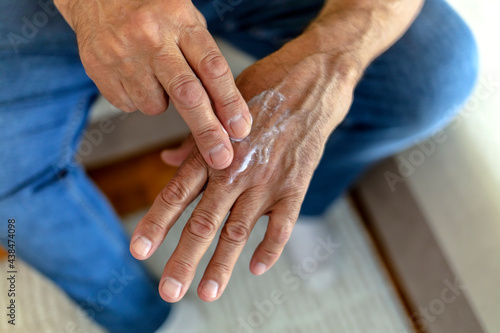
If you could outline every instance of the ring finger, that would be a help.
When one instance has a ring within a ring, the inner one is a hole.
[[[224,291],[230,278],[235,265],[246,243],[251,232],[257,221],[262,215],[262,203],[251,199],[251,195],[242,195],[238,199],[233,207],[232,211],[221,232],[218,244],[201,281],[198,288],[198,294],[201,299],[208,302],[214,301],[220,297]]]

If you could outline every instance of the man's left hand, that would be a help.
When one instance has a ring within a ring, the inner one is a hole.
[[[219,228],[223,225],[217,247],[198,288],[199,297],[206,301],[213,301],[219,298],[226,287],[235,264],[257,220],[265,214],[270,217],[265,237],[255,251],[250,263],[251,273],[258,275],[264,273],[276,262],[289,238],[314,171],[320,160],[324,146],[333,129],[340,123],[350,107],[354,87],[359,75],[359,69],[349,56],[343,53],[335,54],[310,51],[318,49],[315,44],[322,37],[314,28],[273,54],[257,62],[242,73],[236,82],[252,113],[254,121],[251,134],[241,142],[233,142],[235,156],[232,164],[224,170],[215,170],[208,166],[190,138],[179,150],[165,152],[162,157],[168,164],[181,165],[176,175],[158,196],[151,208],[136,228],[131,240],[131,253],[138,259],[146,259],[160,246],[169,230],[189,204],[198,196],[206,183],[205,192],[185,226],[178,244],[165,267],[160,285],[160,294],[167,302],[177,302],[184,296],[192,281],[198,264],[212,242]],[[227,221],[222,223],[229,212]]]

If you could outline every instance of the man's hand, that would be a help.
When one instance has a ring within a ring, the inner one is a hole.
[[[151,115],[159,114],[166,110],[170,98],[190,128],[202,156],[209,166],[216,169],[223,169],[230,165],[234,153],[229,139],[243,139],[249,134],[252,120],[246,104],[236,86],[228,65],[207,29],[203,16],[193,5],[191,1],[179,0],[153,0],[145,1],[123,0],[55,0],[56,6],[76,33],[82,62],[89,76],[95,82],[101,93],[114,105],[127,113],[138,110]]]
[[[327,138],[344,117],[350,106],[355,85],[369,62],[396,41],[408,27],[420,8],[422,1],[392,0],[327,0],[323,11],[304,33],[275,53],[251,66],[237,80],[237,85],[247,101],[255,120],[251,134],[244,141],[234,143],[235,157],[233,164],[225,170],[215,170],[206,164],[197,148],[193,149],[189,139],[179,150],[163,153],[163,159],[170,164],[181,164],[177,174],[159,195],[150,210],[135,229],[131,242],[131,252],[137,259],[146,259],[159,247],[169,230],[184,210],[197,196],[206,184],[205,193],[186,224],[176,249],[166,265],[160,285],[160,294],[166,301],[175,302],[182,298],[191,284],[197,266],[229,211],[229,216],[223,227],[217,247],[198,288],[198,294],[204,301],[213,301],[220,297],[226,287],[236,261],[257,219],[263,215],[269,215],[270,219],[265,237],[256,250],[250,262],[250,270],[257,275],[264,273],[277,261],[290,235],[312,175],[319,161]]]
[[[270,219],[265,237],[256,250],[250,264],[251,271],[257,275],[263,274],[277,261],[291,233],[312,175],[321,157],[324,145],[333,128],[340,122],[350,106],[352,91],[358,72],[349,70],[350,64],[344,59],[305,52],[307,45],[298,40],[250,67],[237,80],[237,84],[248,103],[254,119],[253,131],[245,140],[234,143],[235,157],[231,166],[224,170],[215,170],[206,165],[197,149],[187,142],[180,150],[163,154],[169,164],[178,164],[189,153],[174,178],[159,195],[150,210],[137,227],[132,238],[131,252],[137,259],[146,259],[159,247],[169,230],[184,210],[198,195],[207,182],[207,186],[202,198],[185,227],[176,249],[166,265],[159,293],[167,302],[175,302],[181,299],[189,287],[199,262],[213,240],[226,215],[231,212],[224,225],[216,250],[206,270],[198,290],[199,297],[206,301],[214,301],[223,293],[235,264],[257,220],[263,215],[269,215]]]

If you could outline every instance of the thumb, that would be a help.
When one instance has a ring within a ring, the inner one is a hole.
[[[167,164],[175,167],[179,167],[189,154],[192,150],[195,145],[195,141],[191,133],[186,140],[182,143],[180,147],[172,149],[167,149],[161,152],[161,158],[163,162]]]

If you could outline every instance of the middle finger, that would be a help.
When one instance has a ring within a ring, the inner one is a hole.
[[[160,285],[160,294],[165,301],[170,302],[177,302],[182,298],[188,289],[194,276],[198,264],[209,247],[219,227],[238,196],[240,193],[234,190],[230,191],[218,184],[209,182],[206,190],[201,200],[198,204],[184,228],[177,246],[165,267]]]
[[[217,247],[206,269],[203,277],[198,288],[198,295],[205,301],[209,302],[214,301],[220,297],[228,283],[235,265],[248,239],[251,232],[257,221],[263,214],[265,201],[261,200],[261,197],[249,191],[241,195],[235,203],[227,220],[221,232]]]

